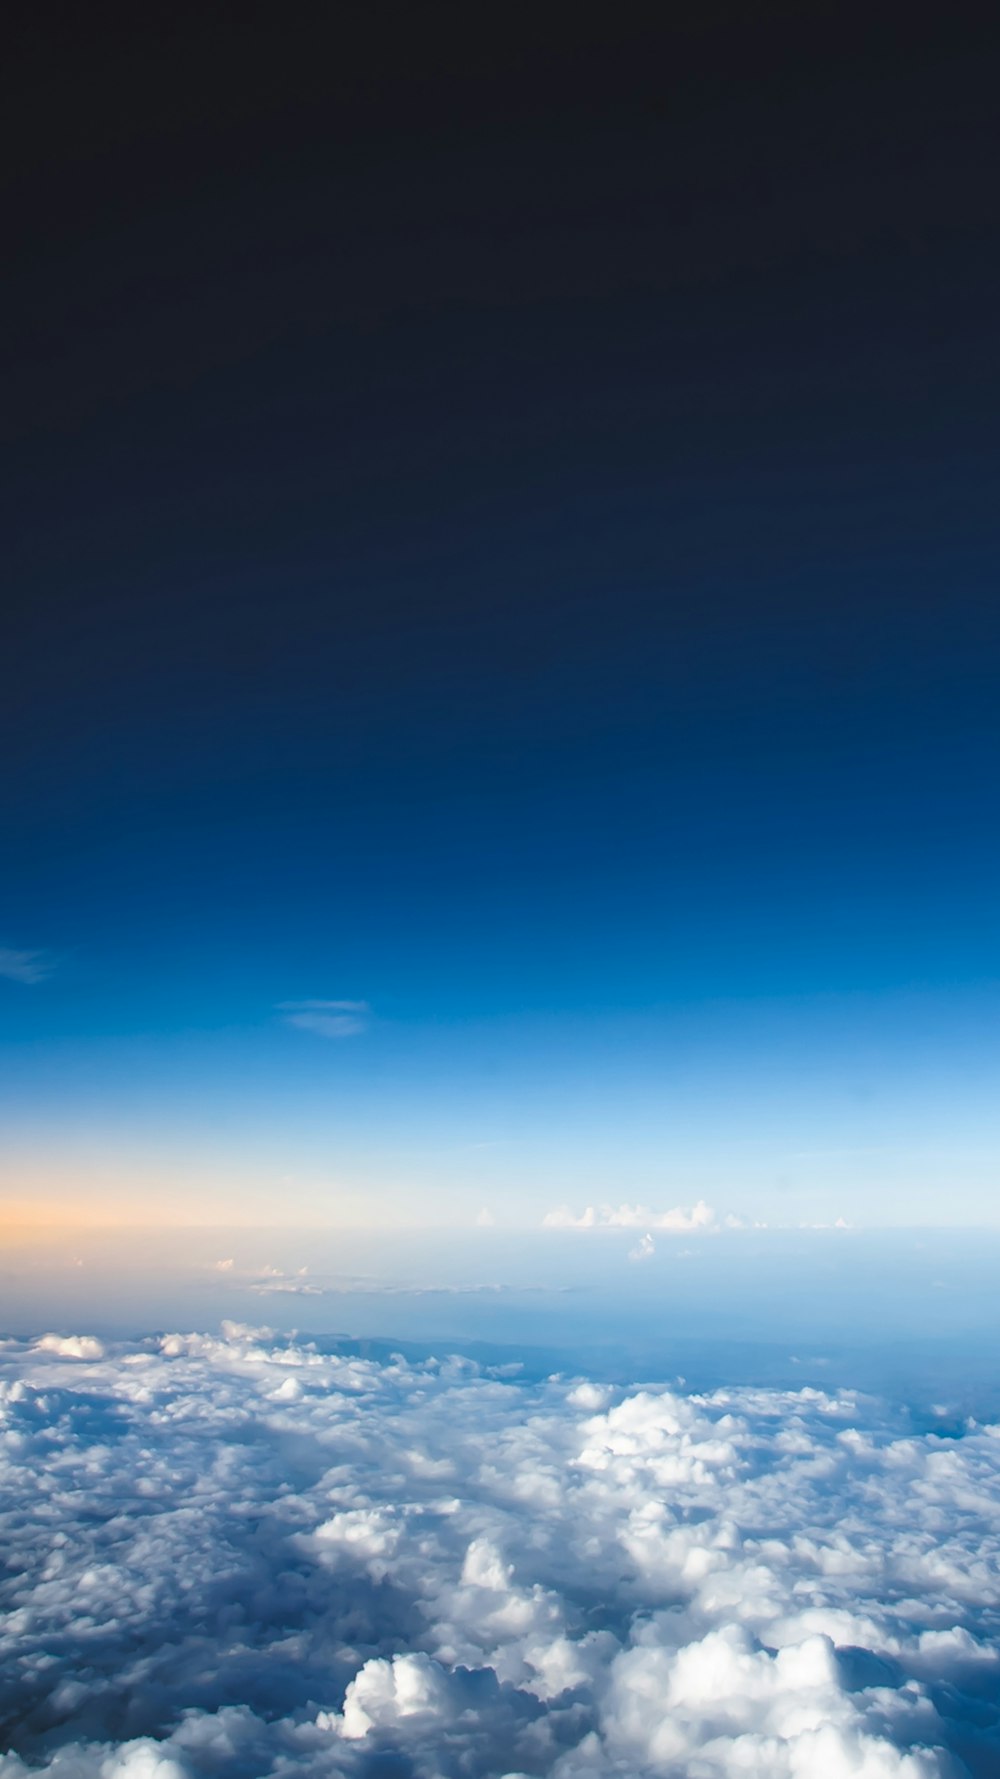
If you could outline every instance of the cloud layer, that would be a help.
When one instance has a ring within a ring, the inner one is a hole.
[[[0,1345],[5,1552],[0,1779],[23,1779],[29,1766],[59,1779],[290,1779],[300,1774],[450,1776],[656,1774],[669,1779],[985,1779],[999,1771],[1000,1429],[971,1425],[957,1439],[915,1435],[888,1405],[848,1395],[741,1389],[694,1397],[665,1387],[626,1391],[556,1377],[530,1386],[459,1360],[380,1364],[230,1325],[222,1336],[173,1335],[107,1349],[85,1335]]]

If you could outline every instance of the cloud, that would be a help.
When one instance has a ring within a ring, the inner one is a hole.
[[[50,1353],[62,1358],[91,1361],[100,1360],[104,1355],[104,1348],[101,1342],[91,1336],[75,1336],[62,1337],[54,1333],[48,1333],[39,1338],[35,1343],[35,1352]]]
[[[347,1000],[309,1000],[278,1003],[278,1010],[284,1014],[286,1024],[326,1038],[338,1039],[354,1035],[366,1029],[371,1008],[367,1002]]]
[[[312,1297],[324,1295],[324,1289],[308,1280],[308,1267],[303,1266],[290,1273],[269,1263],[250,1270],[236,1269],[234,1259],[226,1258],[209,1264],[212,1271],[229,1276],[229,1281],[242,1290],[248,1290],[257,1294],[287,1294]]]
[[[480,1228],[493,1228],[495,1225],[495,1217],[491,1210],[487,1207],[482,1207],[478,1213],[476,1219],[476,1226]]]
[[[283,1294],[313,1297],[322,1296],[326,1293],[322,1287],[308,1282],[299,1276],[288,1277],[279,1273],[272,1276],[251,1282],[248,1288],[256,1294]]]
[[[648,1232],[642,1236],[637,1244],[629,1250],[628,1257],[631,1262],[640,1262],[652,1257],[655,1253],[655,1245],[652,1235]]]
[[[596,1227],[598,1223],[598,1214],[594,1207],[589,1206],[581,1214],[574,1213],[568,1205],[562,1204],[547,1212],[542,1219],[542,1227],[558,1229],[584,1229]]]
[[[644,1206],[624,1203],[617,1207],[606,1204],[599,1207],[588,1206],[580,1213],[574,1213],[568,1205],[561,1205],[546,1213],[542,1220],[542,1227],[558,1229],[582,1229],[641,1228],[669,1233],[689,1233],[713,1231],[718,1228],[716,1213],[703,1199],[690,1207],[676,1207],[659,1213]]]
[[[913,1434],[892,1402],[817,1390],[618,1388],[574,1378],[516,1382],[461,1359],[383,1363],[230,1322],[221,1335],[173,1334],[103,1348],[87,1333],[0,1344],[2,1524],[8,1548],[0,1715],[6,1727],[1,1779],[311,1779],[311,1775],[589,1779],[615,1772],[671,1779],[989,1779],[1000,1770],[1000,1429],[968,1423],[955,1438]]]
[[[36,984],[48,978],[55,968],[55,958],[49,953],[44,951],[0,947],[0,977],[24,984]]]
[[[646,1207],[623,1205],[608,1218],[611,1226],[633,1227],[646,1225],[653,1229],[666,1232],[691,1233],[700,1230],[714,1229],[717,1225],[716,1212],[703,1200],[699,1200],[693,1207],[676,1207],[660,1213],[649,1211]]]

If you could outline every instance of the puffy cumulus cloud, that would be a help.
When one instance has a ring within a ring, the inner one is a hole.
[[[699,1200],[693,1207],[677,1207],[658,1213],[641,1206],[620,1205],[617,1210],[610,1213],[607,1220],[610,1226],[632,1228],[639,1226],[666,1232],[689,1233],[717,1228],[716,1212],[703,1200]]]
[[[556,1229],[642,1229],[684,1234],[717,1230],[719,1226],[715,1211],[702,1199],[690,1207],[679,1206],[663,1211],[655,1211],[646,1206],[624,1203],[617,1207],[606,1204],[599,1207],[589,1206],[578,1214],[567,1205],[559,1205],[543,1216],[542,1227]]]
[[[77,1335],[63,1336],[53,1333],[49,1333],[40,1337],[35,1343],[35,1351],[41,1353],[50,1353],[62,1358],[92,1361],[101,1359],[104,1355],[104,1348],[101,1342],[94,1337]]]
[[[593,1206],[589,1206],[579,1213],[575,1213],[568,1204],[562,1204],[550,1210],[543,1216],[542,1227],[556,1229],[589,1229],[599,1226],[599,1213]]]
[[[918,1434],[888,1405],[842,1393],[741,1388],[697,1396],[659,1387],[623,1390],[577,1378],[520,1382],[462,1359],[380,1363],[229,1322],[219,1336],[176,1334],[104,1349],[84,1335],[0,1344],[3,1585],[0,1779],[289,1779],[321,1773],[336,1779],[594,1778],[607,1774],[717,1779],[991,1779],[1000,1771],[1000,1429],[970,1423],[954,1438]]]

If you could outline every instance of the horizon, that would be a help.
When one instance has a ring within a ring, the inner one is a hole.
[[[372,45],[364,20],[344,21],[333,64],[245,31],[246,85],[231,81],[228,33],[206,22],[196,58],[214,100],[178,115],[187,39],[125,33],[114,52],[22,28],[12,240],[20,330],[9,337],[8,566],[0,729],[11,768],[0,785],[7,866],[0,894],[0,1198],[54,1206],[188,1205],[190,1217],[435,1221],[625,1199],[664,1209],[701,1200],[758,1221],[980,1221],[997,1202],[1000,991],[996,542],[992,195],[980,143],[993,92],[974,32],[942,47],[914,23],[905,42],[781,25],[774,19],[664,22],[648,64],[582,27],[572,59],[544,32],[525,63],[513,37],[437,52],[414,24]]]

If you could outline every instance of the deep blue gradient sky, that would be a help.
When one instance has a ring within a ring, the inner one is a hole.
[[[556,1203],[693,1204],[771,1222],[997,1222],[998,771],[997,286],[992,45],[971,33],[951,39],[774,12],[751,20],[722,12],[643,40],[430,41],[419,25],[348,33],[325,57],[309,41],[172,26],[144,39],[21,29],[12,92],[14,269],[4,450],[10,598],[2,632],[1,1085],[6,1199],[64,1216],[253,1222],[534,1223]],[[366,1003],[340,1036],[289,1017],[313,1001]]]

